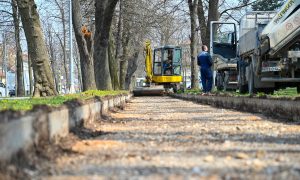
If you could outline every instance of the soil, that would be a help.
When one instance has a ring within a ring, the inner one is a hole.
[[[122,109],[113,109],[109,116],[85,127],[74,129],[67,138],[61,140],[59,144],[42,146],[20,156],[25,158],[25,165],[15,160],[11,165],[6,166],[7,173],[0,177],[10,178],[47,179],[200,179],[300,179],[300,126],[296,123],[277,120],[258,114],[246,113],[203,105],[164,96],[158,97],[136,97]]]

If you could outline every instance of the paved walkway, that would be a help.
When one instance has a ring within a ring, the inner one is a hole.
[[[117,110],[109,114],[111,118],[93,126],[94,132],[87,130],[73,136],[72,144],[63,155],[56,157],[55,161],[44,171],[36,172],[40,178],[51,179],[197,179],[201,178],[206,179],[300,179],[300,126],[296,124],[279,122],[258,114],[253,114],[215,108],[208,106],[166,97],[139,97],[132,100],[124,110]]]

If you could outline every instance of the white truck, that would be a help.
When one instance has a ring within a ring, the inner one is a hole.
[[[225,64],[236,64],[235,68],[232,68],[233,73],[224,76],[223,84],[230,83],[230,79],[235,80],[241,93],[249,92],[250,94],[260,92],[272,93],[276,89],[288,87],[297,87],[298,94],[300,92],[300,0],[287,0],[278,12],[268,11],[255,11],[246,13],[241,19],[239,25],[239,41],[235,44],[234,36],[237,37],[235,28],[231,33],[227,33],[227,38],[232,40],[226,44],[215,41],[215,37],[220,36],[220,27],[229,23],[217,22],[211,22],[211,52],[214,59],[220,58],[214,62],[222,61]],[[227,52],[229,47],[233,58],[225,60],[220,52]],[[235,55],[233,49],[236,48]]]

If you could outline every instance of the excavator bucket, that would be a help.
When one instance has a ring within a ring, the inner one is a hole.
[[[164,87],[162,86],[153,86],[147,87],[143,86],[145,87],[136,87],[133,91],[134,96],[160,96],[164,94]]]

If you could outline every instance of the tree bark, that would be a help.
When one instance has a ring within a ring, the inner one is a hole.
[[[208,19],[206,22],[204,8],[202,0],[199,0],[197,12],[198,16],[198,20],[200,28],[199,28],[201,35],[202,44],[207,45],[209,49],[210,47],[210,22],[213,21],[218,21],[219,17],[219,10],[218,12],[219,4],[219,0],[209,0],[208,15]]]
[[[113,16],[116,5],[118,1],[119,0],[103,0],[101,1],[96,1],[95,4],[96,8],[95,17],[96,29],[94,38],[95,42],[94,47],[95,47],[94,56],[94,65],[96,84],[98,89],[103,90],[112,90],[112,86],[110,74],[109,70],[108,53],[109,35]]]
[[[119,4],[120,10],[118,18],[117,34],[116,39],[116,47],[115,45],[116,49],[115,58],[118,62],[120,60],[120,56],[121,44],[122,33],[123,19],[123,0],[119,0]]]
[[[122,17],[123,26],[122,30],[123,29],[121,41],[122,45],[122,57],[119,62],[120,64],[120,73],[119,77],[120,85],[121,89],[124,90],[126,89],[125,85],[126,71],[128,66],[129,50],[129,43],[132,38],[131,23],[130,21],[133,21],[133,16],[134,15],[130,14],[129,9],[131,8],[129,2],[124,0],[122,8],[121,7],[123,16]]]
[[[108,51],[109,67],[110,73],[112,84],[114,90],[119,90],[120,86],[119,85],[117,64],[118,66],[117,59],[115,57],[115,47],[114,38],[112,32],[110,32],[110,37],[109,42]]]
[[[206,30],[205,42],[206,42],[209,49],[210,49],[210,22],[213,21],[217,21],[219,18],[219,14],[218,7],[219,9],[218,3],[219,5],[219,0],[209,0],[209,1],[208,18]]]
[[[125,83],[126,71],[128,64],[128,52],[130,36],[128,32],[127,30],[127,32],[123,32],[122,43],[123,51],[122,55],[122,59],[120,61],[120,78],[119,76],[120,81],[120,85],[121,89],[125,90]]]
[[[55,80],[56,91],[59,92],[59,83],[60,77],[58,72],[56,58],[54,44],[53,37],[52,33],[53,33],[52,29],[52,25],[48,23],[47,28],[47,32],[48,48],[48,52],[50,56],[50,61],[51,67],[53,74],[54,82]]]
[[[191,24],[191,33],[190,40],[191,58],[191,88],[194,89],[198,89],[199,87],[199,83],[198,70],[196,58],[197,58],[196,45],[197,41],[196,34],[196,13],[198,0],[188,0],[190,14]]]
[[[49,55],[48,55],[43,33],[41,27],[39,15],[37,11],[37,7],[34,0],[18,0],[18,6],[20,13],[25,34],[29,49],[29,54],[32,61],[33,68],[35,81],[34,84],[34,92],[33,96],[38,97],[43,96],[41,97],[57,95],[57,94],[50,65]]]
[[[92,90],[92,89],[96,89],[95,76],[93,64],[93,45],[92,45],[90,50],[89,51],[87,40],[91,42],[89,43],[93,43],[93,41],[92,37],[89,37],[89,39],[86,39],[83,34],[81,30],[82,26],[82,15],[80,9],[80,1],[78,0],[74,0],[72,1],[73,21],[73,26],[77,43],[80,56],[81,71],[82,83],[83,91]]]
[[[128,66],[126,75],[125,80],[125,89],[127,90],[131,90],[132,79],[133,75],[137,69],[138,65],[138,59],[140,52],[139,50],[136,50],[132,57],[128,59]]]
[[[19,14],[17,6],[17,2],[16,0],[12,0],[12,6],[14,23],[15,33],[16,51],[16,64],[17,70],[16,77],[17,75],[16,90],[16,95],[19,96],[25,96],[24,77],[23,59],[22,54],[22,50],[20,42],[20,29],[19,22],[20,24]]]
[[[33,87],[34,81],[33,83],[32,69],[32,65],[30,56],[28,53],[28,64],[29,78],[29,84],[30,88],[29,86],[29,93],[31,97],[33,94]],[[29,47],[28,48],[29,50]]]
[[[205,14],[203,5],[203,1],[201,0],[199,0],[198,5],[197,12],[199,24],[200,27],[199,28],[201,36],[202,44],[205,45],[209,46],[209,40],[206,39],[207,27],[207,23],[205,18]]]

